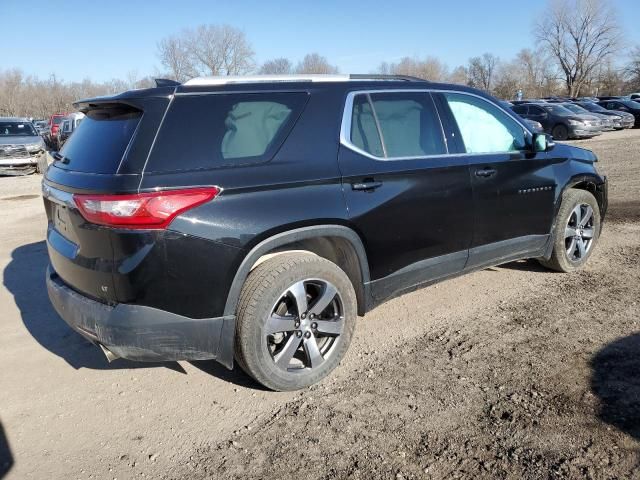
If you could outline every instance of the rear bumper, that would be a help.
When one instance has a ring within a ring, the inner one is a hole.
[[[200,319],[193,319],[150,307],[124,304],[108,305],[89,298],[68,287],[49,266],[46,275],[46,282],[50,300],[58,314],[76,331],[94,343],[102,345],[119,357],[137,361],[161,361],[214,359],[229,368],[233,368],[233,344],[235,329],[235,316],[229,316]]]

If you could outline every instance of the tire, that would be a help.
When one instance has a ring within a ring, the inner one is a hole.
[[[559,125],[554,126],[552,130],[552,135],[555,140],[567,140],[569,136],[567,127],[561,124],[557,124]]]
[[[305,388],[322,380],[338,365],[345,355],[354,332],[357,314],[357,303],[354,288],[345,272],[332,262],[312,254],[296,252],[280,254],[258,265],[249,275],[243,287],[239,300],[236,323],[235,354],[237,362],[244,371],[267,388],[278,391],[289,391]]]
[[[569,272],[577,270],[584,266],[596,246],[600,233],[601,223],[599,207],[595,198],[589,191],[574,189],[569,189],[563,195],[562,202],[556,218],[553,234],[553,251],[549,260],[539,259],[540,263],[547,268],[561,272]],[[578,227],[581,223],[584,227]]]
[[[36,172],[43,175],[46,171],[48,167],[47,157],[46,154],[42,154],[38,159],[37,163]]]

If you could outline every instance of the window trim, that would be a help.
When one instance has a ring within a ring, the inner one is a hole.
[[[395,89],[371,89],[351,91],[346,96],[341,125],[340,136],[340,144],[354,152],[374,160],[381,161],[412,160],[416,160],[434,158],[468,156],[481,156],[501,154],[512,154],[519,151],[509,151],[474,153],[452,153],[449,148],[447,136],[443,124],[440,112],[431,94],[444,93],[451,93],[471,96],[478,98],[487,103],[498,108],[519,125],[523,130],[525,136],[532,137],[533,133],[523,122],[515,116],[515,112],[509,112],[506,108],[479,95],[469,92],[459,90],[445,89],[411,89],[397,88]],[[351,128],[354,98],[358,95],[365,95],[368,97],[372,94],[377,94],[379,93],[427,93],[430,97],[435,109],[438,118],[446,149],[446,153],[420,156],[392,157],[379,157],[371,154],[353,144],[350,139]]]

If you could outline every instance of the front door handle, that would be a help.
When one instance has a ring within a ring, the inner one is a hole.
[[[489,168],[484,168],[486,169],[480,169],[475,171],[475,175],[479,177],[490,177],[497,173],[497,170]]]
[[[352,190],[365,191],[371,191],[376,189],[382,186],[382,182],[374,181],[363,181],[365,182],[353,183],[351,184],[352,188]]]

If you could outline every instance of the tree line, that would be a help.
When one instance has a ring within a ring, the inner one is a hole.
[[[533,25],[534,47],[521,49],[513,59],[503,60],[489,52],[469,58],[466,64],[451,68],[437,57],[429,56],[424,58],[406,57],[394,62],[382,61],[373,73],[407,75],[428,80],[464,84],[484,90],[504,99],[512,99],[520,89],[526,97],[536,98],[554,95],[614,95],[640,90],[640,46],[628,49],[611,0],[549,0],[547,7]],[[323,74],[338,73],[339,69],[325,57],[316,52],[307,54],[296,63],[285,57],[275,58],[258,65],[251,43],[243,31],[230,25],[201,25],[165,37],[157,44],[157,55],[162,70],[157,76],[183,82],[196,76],[262,74]],[[0,71],[0,116],[29,116],[44,119],[54,112],[73,111],[72,102],[77,99],[113,93],[133,88],[144,88],[154,85],[151,76],[141,78],[133,71],[126,78],[97,83],[87,79],[80,82],[64,82],[54,75],[45,80],[25,75],[18,69]]]

